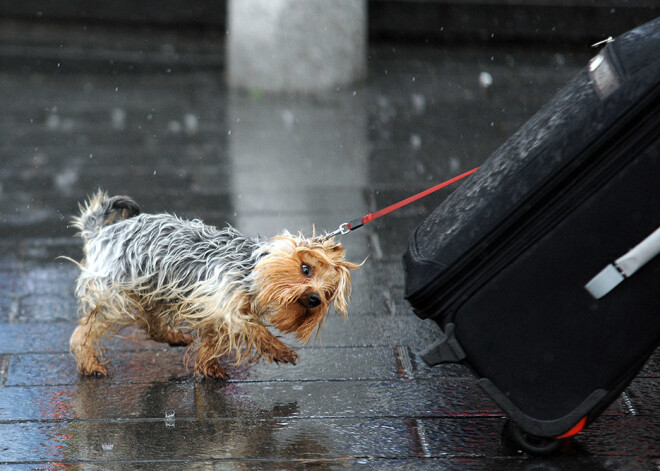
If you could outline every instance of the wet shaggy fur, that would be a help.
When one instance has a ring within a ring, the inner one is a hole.
[[[350,271],[360,266],[344,260],[344,249],[331,238],[308,238],[287,233],[265,240],[248,238],[230,226],[219,230],[198,220],[184,220],[168,214],[141,214],[138,206],[132,199],[122,196],[110,197],[101,190],[86,202],[73,222],[84,242],[84,260],[78,264],[81,270],[76,289],[82,319],[69,340],[80,374],[102,377],[108,374],[106,363],[99,360],[101,339],[132,323],[143,329],[156,341],[189,346],[187,358],[194,359],[194,372],[209,378],[224,378],[226,374],[217,359],[231,355],[236,362],[264,359],[270,362],[296,363],[298,355],[267,329],[270,324],[285,333],[292,333],[304,343],[321,327],[331,305],[345,317],[351,289]]]

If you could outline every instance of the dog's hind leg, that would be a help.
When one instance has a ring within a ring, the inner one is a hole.
[[[163,330],[156,334],[152,332],[150,335],[153,340],[160,342],[164,342],[168,343],[171,347],[187,346],[193,343],[194,340],[190,334],[184,332],[168,326],[166,326]]]
[[[194,340],[192,336],[167,324],[167,315],[162,315],[166,310],[165,306],[160,305],[153,308],[147,309],[136,318],[137,325],[142,329],[155,341],[163,343],[168,343],[171,347],[186,346],[192,344]]]
[[[95,308],[90,314],[81,319],[79,324],[74,331],[70,339],[70,350],[76,359],[77,365],[77,370],[83,375],[101,378],[107,376],[108,372],[104,363],[99,362],[98,357],[98,349],[100,340],[103,334],[106,330],[106,326],[100,322],[97,317],[98,312]]]

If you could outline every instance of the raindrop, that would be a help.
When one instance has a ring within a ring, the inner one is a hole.
[[[286,128],[290,131],[292,129],[295,123],[295,116],[294,114],[291,110],[287,109],[281,112],[281,116]]]
[[[426,99],[424,95],[420,94],[413,94],[411,98],[414,112],[417,114],[421,114],[425,111],[426,107]]]
[[[114,448],[114,444],[110,443],[102,443],[102,448],[104,452],[109,452],[113,451]]]
[[[122,109],[118,108],[114,108],[111,112],[111,120],[112,126],[116,129],[123,129],[126,123],[127,113]]]
[[[491,86],[493,82],[493,78],[491,74],[487,72],[481,72],[479,75],[479,84],[482,88],[486,89],[490,87]]]
[[[54,130],[60,127],[60,119],[58,115],[54,114],[50,114],[47,118],[45,122],[47,128],[51,130]]]
[[[413,134],[410,138],[411,147],[415,150],[417,150],[421,147],[422,141],[421,137],[417,134]]]
[[[66,192],[70,191],[71,187],[78,181],[79,177],[79,172],[74,169],[68,169],[56,174],[54,177],[54,182],[56,187],[61,191]]]
[[[197,117],[191,113],[184,114],[183,120],[186,133],[191,134],[196,134],[199,127],[199,123]]]
[[[182,130],[182,124],[175,120],[173,120],[168,123],[168,129],[171,133],[176,134],[180,133]]]

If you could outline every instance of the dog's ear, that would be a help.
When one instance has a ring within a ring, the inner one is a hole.
[[[336,242],[334,238],[330,238],[324,242],[324,247],[339,276],[335,292],[333,298],[333,303],[335,310],[341,314],[345,319],[347,315],[348,303],[352,288],[350,271],[360,268],[364,264],[364,260],[361,264],[356,264],[345,260],[345,250],[342,245]]]
[[[334,309],[341,314],[345,319],[347,315],[348,305],[352,287],[350,271],[359,268],[362,264],[358,265],[342,259],[342,260],[336,263],[336,268],[339,278],[333,300]],[[342,249],[341,248],[343,254],[343,247]]]

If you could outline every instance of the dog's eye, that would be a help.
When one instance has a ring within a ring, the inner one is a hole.
[[[310,277],[311,275],[311,269],[308,265],[304,264],[302,264],[301,268],[302,272],[305,276]]]

